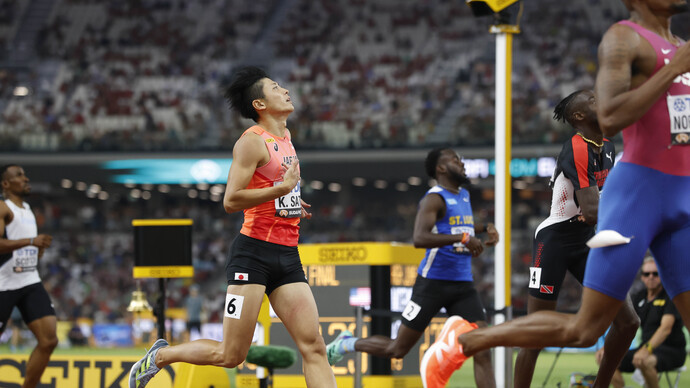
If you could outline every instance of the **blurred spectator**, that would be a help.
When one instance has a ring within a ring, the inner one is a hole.
[[[187,314],[186,337],[182,342],[188,342],[199,338],[201,331],[203,300],[199,293],[199,286],[195,284],[189,287],[189,296],[187,297],[185,305]]]
[[[70,329],[67,334],[68,339],[72,347],[79,346],[84,346],[88,345],[88,338],[84,334],[79,324],[78,323],[76,318],[73,318]]]
[[[11,352],[21,351],[23,345],[22,335],[21,331],[25,328],[21,315],[20,311],[15,307],[12,311],[10,318],[8,322],[11,332],[10,343],[10,348]]]

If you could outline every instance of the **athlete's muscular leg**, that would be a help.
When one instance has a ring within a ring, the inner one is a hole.
[[[656,260],[659,272],[666,292],[672,295],[676,294],[672,299],[676,307],[682,318],[684,324],[690,331],[690,276],[687,265],[687,249],[686,247],[688,239],[690,239],[690,225],[682,229],[669,234],[657,236],[651,247],[651,250]]]
[[[596,380],[593,387],[608,387],[622,359],[626,353],[640,325],[640,321],[638,316],[635,312],[630,297],[628,296],[614,319],[613,324],[605,340],[604,353],[597,376]]]
[[[335,377],[326,357],[326,346],[322,336],[319,331],[319,320],[317,308],[312,292],[308,285],[300,282],[287,284],[279,287],[268,296],[276,313],[283,323],[296,344],[303,358],[303,366],[307,387],[336,387]]]
[[[478,388],[495,388],[496,386],[493,368],[491,351],[488,349],[479,352],[474,355],[474,371],[475,383]],[[489,326],[486,321],[476,321],[477,326],[480,328],[485,328]]]
[[[521,348],[518,353],[515,364],[514,383],[514,388],[529,388],[531,385],[534,370],[541,348]],[[557,301],[546,300],[537,298],[530,295],[528,297],[528,315],[540,311],[553,311],[556,309]]]
[[[361,352],[365,352],[372,355],[385,358],[392,358],[396,359],[403,358],[418,341],[424,332],[417,331],[401,324],[395,341],[387,336],[376,335],[366,338],[359,339],[355,344],[355,350]]]
[[[471,356],[480,351],[498,346],[505,346],[542,348],[548,346],[558,346],[583,347],[592,346],[605,331],[613,320],[623,302],[600,292],[584,287],[582,306],[577,314],[569,314],[547,311],[541,311],[489,328],[473,330],[458,337],[466,355]]]
[[[265,286],[257,284],[248,284],[244,285],[229,285],[226,292],[237,296],[233,305],[239,307],[238,301],[242,299],[242,306],[239,316],[232,318],[225,316],[223,320],[223,341],[219,342],[212,340],[203,339],[168,347],[161,348],[158,352],[155,359],[156,365],[160,368],[175,362],[184,362],[199,365],[211,365],[232,368],[244,361],[248,352],[265,291]],[[229,308],[225,304],[225,309]]]
[[[34,320],[27,325],[36,338],[38,343],[32,352],[27,363],[26,376],[22,388],[32,388],[37,386],[44,371],[49,361],[51,355],[58,343],[58,339],[56,334],[57,320],[55,315],[50,315]]]

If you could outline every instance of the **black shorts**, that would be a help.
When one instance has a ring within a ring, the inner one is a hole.
[[[270,295],[276,288],[289,283],[307,282],[303,267],[301,263],[297,247],[286,246],[263,241],[239,234],[233,243],[226,265],[226,276],[229,285],[258,284],[266,286],[266,294]]]
[[[657,372],[669,371],[680,367],[685,364],[686,356],[686,351],[682,348],[675,348],[668,346],[662,345],[652,350],[654,355],[657,357],[657,363],[656,368]],[[636,352],[640,348],[629,350],[624,356],[619,367],[620,372],[634,373],[635,368],[632,363],[633,357]]]
[[[532,267],[541,268],[540,281],[533,285],[532,279],[534,275],[530,269],[529,294],[535,298],[553,301],[557,300],[567,270],[582,284],[589,250],[585,243],[595,234],[594,228],[582,222],[576,221],[564,221],[544,228],[538,232],[534,241]]]
[[[471,322],[487,321],[485,310],[472,281],[455,281],[428,279],[417,275],[413,289],[411,299],[402,314],[402,323],[412,329],[421,332],[425,330],[431,320],[444,306],[449,316],[458,315]]]
[[[16,306],[21,313],[23,320],[27,325],[36,320],[47,316],[56,315],[55,311],[50,298],[42,283],[35,283],[16,290],[0,291],[0,325],[0,334],[4,331],[13,309]]]

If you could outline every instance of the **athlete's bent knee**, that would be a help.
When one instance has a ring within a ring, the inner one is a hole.
[[[583,331],[579,337],[578,346],[579,347],[589,347],[594,346],[597,342],[600,336],[600,334],[595,333],[592,331]]]
[[[480,365],[488,365],[490,366],[492,361],[491,358],[491,351],[487,349],[479,352],[474,355],[473,354],[474,362]]]
[[[538,356],[542,350],[542,348],[522,348],[519,350],[519,354],[525,356],[533,357],[534,358],[538,357]]]
[[[630,334],[635,335],[641,323],[638,315],[634,313],[634,316],[628,316],[626,313],[625,319],[617,319],[613,321],[613,326],[622,333]]]
[[[409,349],[404,347],[396,346],[395,345],[391,347],[386,351],[388,358],[395,359],[400,359],[404,357],[409,351]]]
[[[239,365],[245,360],[246,356],[246,354],[242,355],[232,354],[224,354],[222,358],[220,363],[216,363],[218,365],[225,368],[233,368]]]
[[[598,338],[604,333],[597,333],[593,330],[589,328],[578,327],[574,325],[570,325],[566,331],[566,342],[569,346],[578,347],[588,347],[592,346],[597,343]]]
[[[53,337],[43,338],[38,341],[37,347],[44,350],[48,352],[52,352],[57,346],[59,342],[58,338],[59,337],[55,336]]]
[[[249,347],[239,346],[226,346],[221,342],[212,352],[212,365],[228,368],[234,368],[244,362],[249,351]]]
[[[326,353],[326,346],[322,336],[318,335],[309,338],[309,339],[298,342],[298,348],[303,357],[308,357],[312,356],[325,357]]]

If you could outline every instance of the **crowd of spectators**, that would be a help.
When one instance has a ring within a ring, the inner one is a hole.
[[[3,149],[100,151],[107,150],[134,150],[229,149],[239,132],[236,118],[229,117],[219,87],[233,65],[256,37],[267,14],[277,2],[273,0],[242,1],[236,0],[186,2],[182,1],[67,1],[56,3],[52,16],[38,35],[36,46],[42,67],[31,68],[33,72],[52,73],[50,80],[37,74],[33,79],[42,81],[28,86],[32,94],[11,99],[4,108],[0,135]]]
[[[66,0],[57,2],[35,42],[39,65],[29,66],[29,74],[21,78],[29,89],[29,95],[9,97],[19,82],[12,70],[0,71],[0,93],[7,100],[0,104],[0,150],[73,151],[229,150],[248,122],[228,110],[220,89],[235,66],[250,62],[265,66],[274,77],[290,89],[296,108],[289,124],[301,149],[409,147],[439,143],[463,146],[492,144],[494,133],[494,37],[487,31],[492,18],[475,18],[463,1],[447,0],[406,1],[322,0],[206,0],[194,2],[167,0],[146,1]],[[576,0],[565,6],[558,0],[526,1],[520,21],[521,33],[515,37],[513,76],[513,130],[515,144],[557,144],[570,132],[550,119],[553,106],[573,90],[592,87],[596,68],[596,45],[605,26],[625,16],[621,9],[597,0]],[[1,1],[0,7],[12,8],[13,2]]]
[[[26,1],[6,0],[0,0],[0,49],[4,49],[7,44],[7,38],[10,34],[10,30],[14,24],[17,16],[23,7]]]

